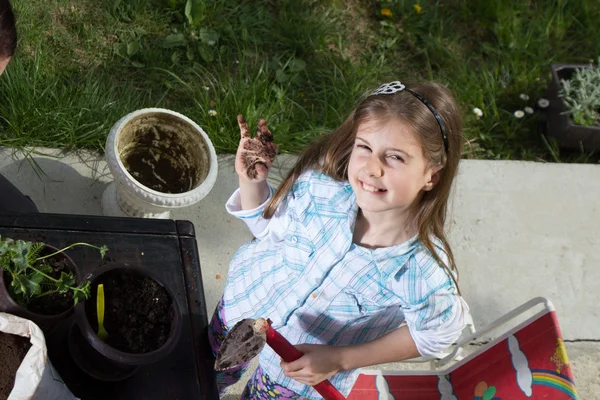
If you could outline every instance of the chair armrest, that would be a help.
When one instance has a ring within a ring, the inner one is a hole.
[[[453,351],[436,363],[436,367],[440,367],[447,364],[455,359],[460,353],[463,347],[475,339],[480,337],[496,329],[538,305],[543,304],[546,311],[551,312],[555,310],[550,300],[543,297],[537,297],[530,300],[494,321],[481,330],[477,331],[473,331],[470,335],[459,341]]]

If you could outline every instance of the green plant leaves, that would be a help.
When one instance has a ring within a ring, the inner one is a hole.
[[[301,59],[292,59],[288,64],[289,71],[292,72],[300,72],[305,70],[307,65],[305,61]]]
[[[23,294],[27,292],[28,285],[27,283],[28,279],[24,276],[20,275],[16,275],[15,277],[14,275],[11,284],[11,286],[15,294]]]
[[[114,52],[118,55],[124,58],[128,57],[127,56],[127,44],[125,43],[118,43],[114,45]]]
[[[132,65],[139,68],[146,66],[144,64],[134,59],[134,56],[140,52],[141,46],[140,42],[141,41],[137,40],[130,43],[119,43],[114,45],[114,50],[117,55],[126,60]]]
[[[204,13],[204,0],[187,0],[185,8],[185,15],[190,25],[194,26],[198,25],[201,21]]]
[[[280,62],[278,58],[273,58],[272,63],[277,67],[275,75],[276,81],[281,84],[285,83],[291,80],[297,76],[297,74],[305,70],[307,65],[305,61],[301,59],[296,58],[292,58],[287,61],[283,66],[279,66]]]
[[[137,54],[140,49],[140,43],[137,41],[127,44],[126,51],[127,55],[130,57],[135,56],[133,55]]]
[[[0,241],[0,266],[12,276],[9,291],[14,300],[25,308],[33,298],[40,297],[55,293],[71,293],[76,305],[78,301],[87,299],[90,295],[89,282],[76,287],[76,276],[71,272],[62,271],[57,279],[53,277],[53,267],[43,260],[54,254],[39,256],[45,245],[40,242],[34,243],[21,240],[13,241],[10,237]],[[75,243],[56,252],[58,254],[72,247],[81,245],[91,247],[99,250],[103,258],[108,250],[107,246],[99,247],[85,243]]]
[[[560,79],[560,86],[559,95],[567,107],[569,113],[576,124],[584,126],[589,126],[600,123],[600,67],[592,67],[588,68],[578,68],[568,80]]]
[[[29,266],[29,262],[28,255],[31,249],[31,243],[20,240],[17,240],[12,246],[9,251],[12,256],[10,260],[13,267],[13,273],[21,273],[25,271]]]
[[[219,33],[212,29],[202,28],[199,31],[199,37],[202,42],[210,46],[214,46],[218,40],[220,36]]]
[[[5,255],[7,251],[10,247],[14,241],[10,238],[6,238],[5,240],[1,240],[1,235],[0,237],[0,256],[1,256]]]
[[[213,48],[217,43],[220,37],[219,33],[212,29],[206,28],[202,28],[198,30],[198,41],[190,40],[182,33],[173,34],[166,36],[163,42],[163,48],[170,48],[187,47],[185,54],[188,60],[192,61],[195,57],[194,56],[195,50],[205,62],[212,62],[214,59],[214,52]],[[179,61],[181,56],[178,52],[174,52],[171,57],[172,62],[176,65]],[[193,32],[191,38],[195,38]],[[196,42],[197,46],[194,46],[194,42]]]
[[[207,62],[211,62],[215,59],[214,58],[213,50],[207,46],[201,44],[199,45],[198,46],[198,52],[202,58],[204,60]]]
[[[289,75],[286,74],[283,69],[278,69],[276,72],[276,79],[278,83],[284,83],[288,81],[289,79]]]
[[[61,272],[60,278],[55,282],[56,290],[60,293],[67,293],[76,282],[75,277],[70,273]]]
[[[79,287],[75,289],[73,293],[74,305],[78,304],[79,301],[83,301],[89,298],[91,294],[91,285],[89,281],[85,281],[87,282],[82,283]]]
[[[105,245],[104,245],[100,247],[100,250],[101,258],[104,258],[105,255],[108,250],[108,247]]]
[[[42,291],[41,283],[45,280],[44,276],[38,273],[34,273],[28,276],[29,279],[25,279],[25,284],[28,290],[24,293],[30,297],[35,295],[39,295]]]
[[[177,34],[173,34],[166,36],[163,42],[163,47],[166,48],[172,48],[185,46],[187,43],[187,41],[185,37],[182,33],[175,33]]]
[[[32,264],[36,262],[41,252],[44,248],[44,243],[39,242],[35,242],[37,243],[32,244],[31,248],[27,256],[29,263]]]

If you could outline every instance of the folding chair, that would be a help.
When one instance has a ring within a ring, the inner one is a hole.
[[[444,358],[436,362],[436,370],[428,371],[376,371],[363,370],[348,397],[349,400],[506,400],[536,399],[553,400],[579,399],[575,386],[554,308],[548,299],[538,297],[527,302],[495,321],[485,328],[470,335],[459,341],[453,351]],[[458,353],[473,340],[489,333],[540,305],[544,305],[542,310],[483,346],[473,353],[456,362]]]

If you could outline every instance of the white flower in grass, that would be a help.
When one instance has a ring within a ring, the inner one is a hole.
[[[213,109],[212,109],[208,111],[208,114],[213,117],[217,115],[217,111]]]
[[[473,113],[478,117],[476,118],[481,118],[483,115],[483,111],[479,108],[475,107],[474,109],[473,107]]]
[[[204,86],[204,89],[207,91],[211,90],[210,89],[210,87],[208,86]]]
[[[549,100],[545,99],[546,98],[542,98],[538,100],[537,105],[541,108],[547,108],[549,105],[550,104]]]
[[[514,116],[519,119],[524,117],[525,113],[525,112],[521,110],[518,110],[514,112]]]
[[[520,99],[525,101],[529,100],[529,96],[526,94],[522,93],[521,95],[520,93]]]
[[[533,114],[534,112],[533,108],[529,107],[525,107],[524,110],[527,114]]]

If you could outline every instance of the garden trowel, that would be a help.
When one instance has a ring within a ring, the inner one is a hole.
[[[255,319],[245,319],[237,323],[226,336],[217,355],[215,363],[215,370],[221,371],[237,367],[250,360],[260,353],[266,343],[286,362],[291,362],[300,358],[303,354],[292,345],[280,334],[272,328],[270,320],[262,318]],[[312,387],[327,400],[345,400],[344,396],[327,380],[319,383]]]

